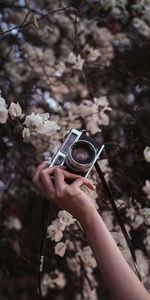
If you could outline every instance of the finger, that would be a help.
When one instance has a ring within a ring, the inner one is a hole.
[[[65,182],[65,179],[74,179],[74,180],[81,177],[81,175],[74,174],[69,172],[65,170],[59,169],[61,168],[56,168],[54,171],[54,181],[57,193],[60,194],[61,192],[68,182]],[[72,182],[71,180],[70,184]]]
[[[49,167],[44,170],[44,172],[50,175],[53,175],[54,171],[54,170],[59,169],[65,176],[65,178],[76,179],[76,178],[80,178],[82,176],[80,175],[79,175],[69,172],[64,169],[67,167],[63,166],[52,166],[54,167]]]
[[[55,187],[53,183],[52,178],[49,176],[54,172],[54,168],[47,168],[43,170],[42,170],[39,175],[39,179],[43,189],[44,189],[45,193],[47,193],[50,197],[50,194],[55,193]]]
[[[44,172],[47,174],[52,175],[55,169],[60,168],[58,169],[63,169],[66,167],[62,166],[51,166],[53,167],[48,167],[44,169]]]
[[[82,187],[80,186],[85,185],[89,188],[93,190],[94,189],[95,189],[93,184],[88,180],[82,177],[77,179],[70,185],[74,188],[77,187]]]
[[[65,178],[74,179],[75,179],[74,183],[75,182],[77,181],[78,183],[77,179],[81,179],[80,183],[82,181],[83,181],[83,185],[84,184],[89,187],[89,188],[94,190],[95,188],[93,184],[87,179],[86,179],[80,175],[68,172],[69,171],[63,170],[62,169],[63,174],[64,172]]]
[[[40,180],[45,193],[46,193],[47,197],[48,198],[52,200],[55,200],[53,199],[56,193],[56,189],[54,184],[53,181],[53,177],[50,176],[54,175],[54,170],[63,168],[64,167],[56,166],[52,166],[54,167],[49,167],[45,169],[40,172]]]
[[[64,175],[64,171],[60,170],[62,169],[56,168],[54,171],[54,182],[56,190],[56,193],[58,197],[61,193],[61,192],[66,185],[65,180],[64,182],[65,177]]]
[[[42,169],[43,171],[44,167],[45,169],[46,163],[45,161],[41,163],[37,168],[35,173],[33,177],[33,182],[37,189],[41,192],[42,192],[42,188],[41,184],[39,180],[39,175]]]
[[[62,170],[62,171],[65,176],[65,178],[76,179],[81,177],[81,175],[76,174],[69,172],[65,170]]]
[[[33,182],[34,180],[35,179],[38,177],[40,171],[45,168],[46,164],[46,161],[43,161],[36,169],[36,170],[33,177]]]

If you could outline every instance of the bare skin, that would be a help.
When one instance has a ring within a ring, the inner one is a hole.
[[[39,192],[49,200],[56,204],[59,208],[64,209],[73,215],[80,223],[86,235],[105,283],[113,300],[150,300],[150,295],[139,280],[126,261],[120,251],[103,221],[101,217],[96,210],[90,198],[81,190],[81,186],[86,185],[89,189],[94,189],[93,184],[88,180],[78,175],[67,172],[64,168],[56,167],[45,168],[45,162],[44,162],[38,166],[38,167],[33,178],[34,183]],[[72,184],[68,185],[64,180],[68,178],[74,180]],[[51,177],[52,175],[54,179],[54,182]]]

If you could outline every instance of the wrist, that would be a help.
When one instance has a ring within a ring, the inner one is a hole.
[[[93,204],[92,204],[88,206],[82,215],[79,221],[84,231],[86,231],[90,230],[91,226],[92,228],[93,221],[97,216],[98,215],[100,217],[96,209]]]

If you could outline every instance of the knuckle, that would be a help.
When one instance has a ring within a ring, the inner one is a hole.
[[[42,166],[40,164],[37,168],[38,173],[42,168]]]
[[[46,175],[44,170],[41,170],[39,173],[39,178],[42,179],[46,176],[44,175]]]
[[[67,188],[66,186],[65,193],[66,195],[71,197],[75,194],[74,193],[73,187],[72,189],[69,185]]]
[[[56,196],[59,200],[60,199],[63,197],[63,192],[59,190],[57,190],[56,192]]]
[[[56,167],[54,171],[55,172],[58,174],[61,173],[61,169],[58,167]]]

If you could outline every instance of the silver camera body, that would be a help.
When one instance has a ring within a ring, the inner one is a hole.
[[[66,170],[72,173],[81,175],[82,176],[86,178],[89,174],[91,170],[102,151],[104,147],[104,145],[99,144],[99,143],[90,137],[86,135],[85,130],[80,131],[74,128],[68,131],[66,135],[63,143],[54,156],[48,164],[49,167],[56,166],[66,166]]]

